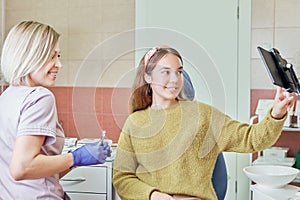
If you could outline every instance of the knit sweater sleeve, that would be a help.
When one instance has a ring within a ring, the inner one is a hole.
[[[137,168],[137,160],[131,142],[131,138],[129,133],[130,129],[130,120],[127,120],[125,123],[118,142],[118,147],[116,157],[114,162],[113,179],[113,184],[122,200],[146,200],[150,199],[150,196],[153,191],[157,189],[147,184],[138,178],[136,174]]]
[[[278,120],[273,118],[271,115],[271,111],[270,109],[265,118],[261,122],[256,124],[250,125],[246,123],[241,123],[230,118],[226,116],[224,121],[224,125],[217,143],[221,150],[222,151],[230,151],[247,153],[252,152],[260,151],[269,147],[273,145],[278,139],[282,131],[282,129],[286,116],[282,119]]]

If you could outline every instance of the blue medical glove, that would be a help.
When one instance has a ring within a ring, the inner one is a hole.
[[[87,144],[71,152],[73,156],[73,163],[72,167],[79,166],[84,166],[98,164],[102,164],[105,162],[106,158],[110,156],[112,151],[111,150],[111,149],[107,142],[104,141],[103,143],[96,142],[94,143]]]
[[[108,142],[105,141],[101,144],[104,146],[104,150],[108,151],[107,152],[107,157],[110,157],[112,152],[111,146],[110,146]]]

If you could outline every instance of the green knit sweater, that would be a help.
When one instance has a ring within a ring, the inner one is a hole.
[[[280,120],[273,119],[269,113],[262,122],[252,125],[236,121],[214,108],[208,105],[194,101],[180,101],[179,103],[169,108],[160,110],[154,110],[150,108],[131,114],[126,121],[119,139],[116,158],[114,162],[113,183],[118,193],[123,200],[146,200],[150,199],[151,192],[155,190],[170,194],[179,194],[193,196],[208,200],[213,200],[217,199],[211,180],[214,167],[218,154],[223,151],[234,152],[253,152],[262,150],[274,144],[280,135],[285,118]]]

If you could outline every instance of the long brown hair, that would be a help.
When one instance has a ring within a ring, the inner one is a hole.
[[[154,47],[144,55],[140,61],[135,78],[132,89],[132,94],[130,100],[130,112],[132,113],[136,111],[145,109],[152,104],[152,89],[150,85],[145,80],[144,75],[146,74],[150,75],[157,64],[166,54],[172,54],[176,56],[180,59],[183,65],[183,61],[181,56],[178,51],[172,48],[168,47]],[[178,97],[178,99],[186,99],[184,96],[183,92],[181,91]],[[151,52],[150,56],[149,52]]]

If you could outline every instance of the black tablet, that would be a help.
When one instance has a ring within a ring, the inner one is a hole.
[[[296,94],[300,94],[300,86],[298,80],[298,79],[293,68],[292,64],[287,62],[286,60],[282,58],[278,50],[274,48],[270,50],[266,50],[261,47],[257,47],[258,50],[261,56],[268,73],[274,85],[276,85],[284,88],[289,92],[295,92]]]

